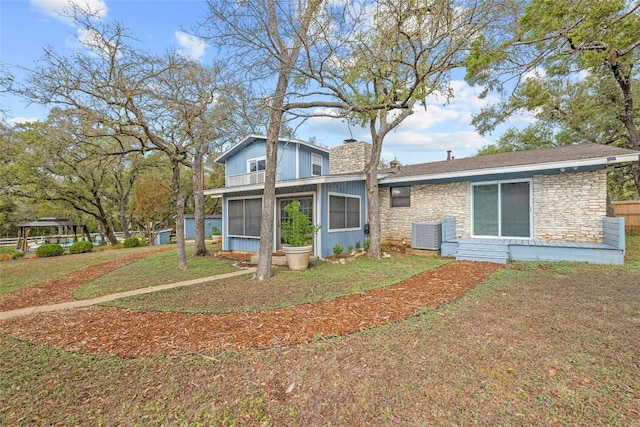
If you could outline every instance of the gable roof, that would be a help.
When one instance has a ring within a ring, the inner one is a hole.
[[[638,161],[640,152],[616,147],[590,143],[512,152],[410,165],[404,165],[396,169],[390,168],[379,170],[380,184],[386,183],[405,182],[421,180],[444,179],[448,178],[508,173],[592,166]]]
[[[241,150],[257,141],[266,141],[266,136],[254,134],[250,134],[240,141],[234,145],[229,149],[217,158],[216,158],[215,162],[220,163],[224,163],[227,159],[231,157]],[[304,141],[296,139],[284,139],[280,138],[278,142],[292,143],[301,144],[322,152],[329,153],[329,149]]]

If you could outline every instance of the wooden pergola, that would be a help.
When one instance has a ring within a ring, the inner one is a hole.
[[[32,226],[33,228],[42,227],[58,227],[58,234],[70,234],[67,232],[71,229],[74,236],[73,242],[78,242],[78,230],[87,241],[91,242],[91,237],[87,227],[85,224],[77,223],[61,218],[48,218],[39,218],[34,221],[18,224],[18,234],[17,249],[24,252],[27,252],[29,248],[28,243],[28,239]]]

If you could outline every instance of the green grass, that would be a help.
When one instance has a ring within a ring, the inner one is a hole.
[[[636,269],[639,240],[627,240],[630,257],[626,266],[601,266],[578,263],[512,263],[459,301],[405,320],[348,335],[278,349],[181,356],[122,359],[110,356],[90,356],[34,345],[0,334],[0,425],[58,425],[221,426],[265,425],[270,426],[343,425],[410,426],[491,425],[502,426],[575,425],[640,426],[640,370],[637,363],[640,328],[636,327],[640,310],[640,270]],[[334,280],[366,274],[370,270],[399,270],[414,259],[397,257],[377,269],[368,262],[340,265],[322,264],[299,276],[278,269],[270,285],[279,280],[300,285],[330,273]]]
[[[152,247],[140,247],[142,248],[94,250],[90,253],[76,254],[66,254],[61,257],[45,258],[37,258],[10,260],[0,262],[0,296],[5,295],[36,284],[45,280],[61,276],[88,266],[97,264],[137,253],[148,252],[156,248]]]
[[[89,282],[74,291],[73,296],[77,299],[88,299],[110,294],[148,287],[189,280],[197,278],[212,276],[238,270],[226,261],[210,257],[192,257],[193,248],[187,248],[188,270],[180,270],[176,268],[177,262],[177,250],[172,250],[151,255],[141,260],[115,270]]]
[[[338,265],[325,261],[318,261],[313,267],[303,271],[291,271],[284,267],[274,268],[274,276],[265,282],[258,282],[251,280],[250,276],[240,276],[208,283],[115,300],[104,305],[130,309],[143,310],[221,313],[266,310],[331,299],[396,283],[426,270],[432,269],[451,260],[414,256],[395,256],[391,259],[373,260],[363,256],[344,265]]]
[[[640,236],[628,237],[626,265],[607,266],[578,263],[512,263],[458,301],[405,320],[347,335],[284,348],[214,354],[186,354],[181,356],[123,359],[111,356],[91,356],[35,345],[0,333],[0,425],[27,425],[304,426],[308,425],[445,426],[457,425],[534,426],[640,426],[640,370],[638,363],[640,297]],[[359,282],[352,291],[387,281],[409,269],[427,267],[434,260],[396,257],[378,263],[366,260],[340,265],[322,263],[300,274],[277,268],[274,278],[265,284],[267,290],[294,292],[280,301],[336,295],[328,282]],[[256,282],[242,280],[228,284],[236,295],[257,295]],[[216,285],[209,285],[190,295],[195,298],[213,291]],[[259,301],[254,306],[269,305],[275,302]],[[170,304],[170,294],[162,304]],[[295,292],[295,285],[306,290]]]

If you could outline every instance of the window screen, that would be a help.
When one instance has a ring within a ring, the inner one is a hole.
[[[260,237],[260,232],[262,201],[259,197],[254,199],[229,200],[228,205],[228,217],[229,235]]]
[[[360,199],[357,197],[350,197],[346,196],[330,195],[329,202],[329,230],[360,228]]]

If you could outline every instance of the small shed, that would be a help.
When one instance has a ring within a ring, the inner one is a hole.
[[[154,245],[156,245],[167,244],[171,242],[171,233],[172,229],[170,228],[166,228],[168,229],[163,229],[156,232],[154,239]]]
[[[207,238],[211,237],[212,233],[212,227],[216,227],[222,232],[222,214],[214,214],[212,215],[205,215],[204,226],[205,237]],[[185,215],[184,220],[185,239],[195,239],[195,219],[194,215]]]
[[[27,252],[29,248],[28,239],[31,229],[31,228],[44,227],[58,227],[58,235],[68,235],[70,230],[74,234],[73,242],[78,242],[78,232],[80,232],[85,240],[91,242],[91,237],[87,227],[85,224],[77,223],[66,219],[49,217],[43,217],[34,221],[18,224],[18,239],[16,248],[21,251]]]

